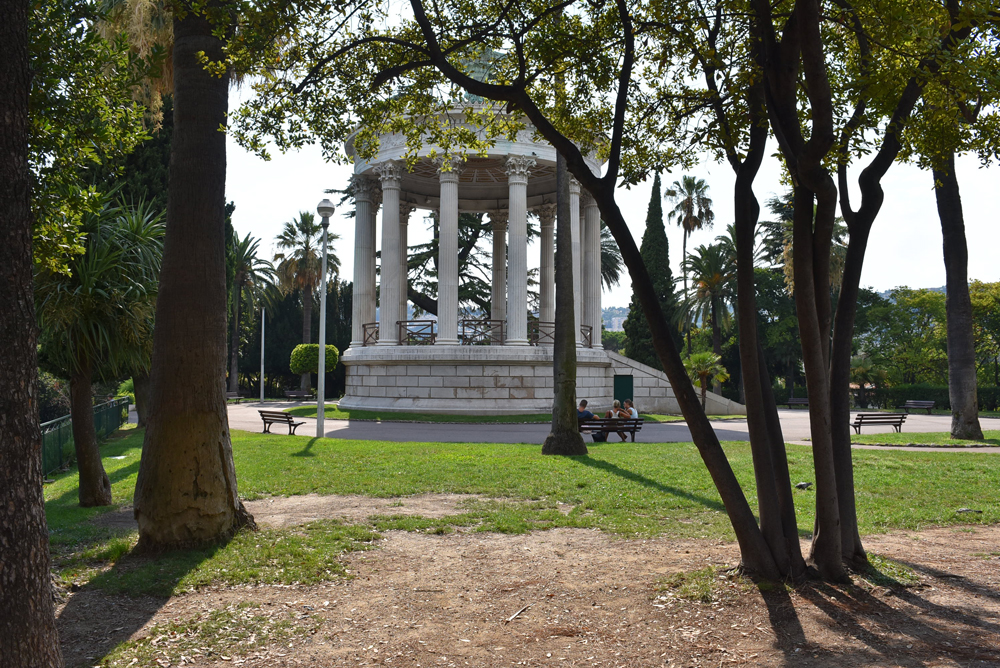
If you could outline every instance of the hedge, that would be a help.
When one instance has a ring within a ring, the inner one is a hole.
[[[294,374],[317,373],[319,361],[319,344],[299,344],[293,350],[290,357],[290,369]],[[339,351],[334,345],[326,345],[325,362],[326,372],[333,372],[339,360]]]

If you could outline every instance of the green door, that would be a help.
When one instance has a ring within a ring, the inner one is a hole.
[[[633,377],[630,373],[629,375],[615,375],[613,383],[613,395],[615,399],[623,403],[627,399],[633,399]]]

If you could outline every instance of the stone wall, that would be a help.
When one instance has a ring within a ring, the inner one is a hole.
[[[374,346],[347,349],[341,359],[347,368],[345,396],[340,401],[341,408],[391,411],[483,415],[508,415],[550,412],[553,395],[552,378],[552,348],[548,346]],[[601,349],[577,348],[577,398],[588,400],[590,410],[599,414],[611,408],[615,375],[631,375],[633,379],[633,398],[640,412],[667,414],[680,412],[670,384],[662,372],[615,353]],[[745,407],[709,392],[707,406],[709,414],[744,414]]]

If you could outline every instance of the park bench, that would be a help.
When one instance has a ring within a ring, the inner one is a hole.
[[[808,407],[808,398],[789,398],[785,403],[790,410],[793,406],[803,406]]]
[[[226,396],[227,402],[234,399],[238,405],[243,397],[237,392],[226,392]]]
[[[270,433],[270,425],[276,423],[283,424],[287,424],[289,428],[289,435],[294,435],[297,427],[305,423],[304,421],[300,422],[294,422],[294,418],[291,414],[279,411],[273,411],[259,410],[260,417],[263,421],[264,425],[263,433]]]
[[[621,432],[630,434],[634,443],[636,432],[641,430],[644,420],[643,418],[595,418],[582,419],[578,421],[580,432],[612,434]]]
[[[928,416],[934,407],[936,401],[928,400],[906,400],[903,406],[897,406],[897,409],[904,409],[908,414],[910,409],[926,409]]]
[[[299,390],[285,390],[284,392],[285,398],[291,400],[295,399],[302,400],[311,399],[315,397],[315,395],[309,391]]]
[[[851,426],[857,434],[860,434],[860,430],[863,425],[886,425],[894,427],[897,433],[901,433],[901,427],[907,416],[907,413],[858,413],[855,417],[854,421]]]

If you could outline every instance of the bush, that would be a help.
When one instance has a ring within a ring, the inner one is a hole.
[[[38,380],[39,400],[39,414],[40,422],[44,423],[70,414],[71,409],[69,395],[69,383],[60,379],[48,372],[40,371]]]
[[[290,369],[294,374],[313,373],[318,373],[319,353],[319,344],[299,344],[293,350],[290,357]],[[329,373],[334,370],[339,360],[339,352],[335,346],[327,344],[325,356],[325,371]]]
[[[116,396],[127,396],[133,406],[136,402],[135,397],[133,378],[128,378],[120,384],[117,390]]]

